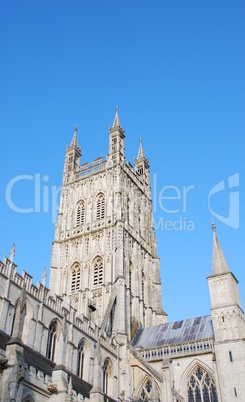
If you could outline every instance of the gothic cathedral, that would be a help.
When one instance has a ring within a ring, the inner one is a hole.
[[[240,301],[237,280],[228,267],[213,225],[213,260],[212,273],[208,278],[211,300],[211,315],[191,318],[176,322],[168,323],[166,314],[162,309],[161,278],[154,230],[149,165],[141,143],[133,166],[125,160],[124,151],[125,134],[116,111],[113,124],[109,131],[109,152],[106,159],[98,158],[91,163],[80,164],[81,150],[78,145],[76,128],[70,145],[66,150],[62,188],[53,244],[49,288],[45,283],[45,274],[37,286],[32,283],[32,276],[24,271],[19,275],[14,259],[14,246],[9,257],[0,262],[0,402],[41,402],[45,401],[74,402],[88,401],[97,402],[135,401],[142,402],[245,402],[245,321]]]

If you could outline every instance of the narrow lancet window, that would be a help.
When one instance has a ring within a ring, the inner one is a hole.
[[[52,321],[49,327],[48,334],[47,346],[46,353],[46,357],[51,360],[54,360],[55,352],[56,341],[57,335],[57,321]]]
[[[79,342],[78,349],[77,354],[78,352],[77,359],[77,376],[81,378],[83,378],[84,360],[84,342],[83,340]]]

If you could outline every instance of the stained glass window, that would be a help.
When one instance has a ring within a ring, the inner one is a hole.
[[[194,371],[193,371],[191,375],[187,386],[188,402],[218,402],[217,394],[215,385],[213,380],[209,374],[201,367],[196,367]]]

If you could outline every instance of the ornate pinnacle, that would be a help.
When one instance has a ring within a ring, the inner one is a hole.
[[[216,232],[216,226],[214,222],[212,220],[212,231],[215,232]]]
[[[12,245],[12,247],[10,253],[10,260],[12,263],[15,255],[15,250],[16,246],[14,242]]]

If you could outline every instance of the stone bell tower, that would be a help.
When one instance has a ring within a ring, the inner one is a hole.
[[[153,227],[152,204],[150,186],[149,161],[145,158],[141,142],[134,167],[124,159],[124,131],[121,126],[117,109],[114,120],[109,132],[109,152],[106,159],[98,158],[91,163],[80,164],[81,150],[78,145],[76,128],[71,143],[66,152],[59,212],[56,225],[52,254],[50,282],[50,290],[76,309],[81,314],[94,321],[102,330],[112,335],[120,334],[127,335],[131,340],[138,328],[165,322],[166,316],[162,309],[162,302],[159,260],[157,255],[155,234]]]

